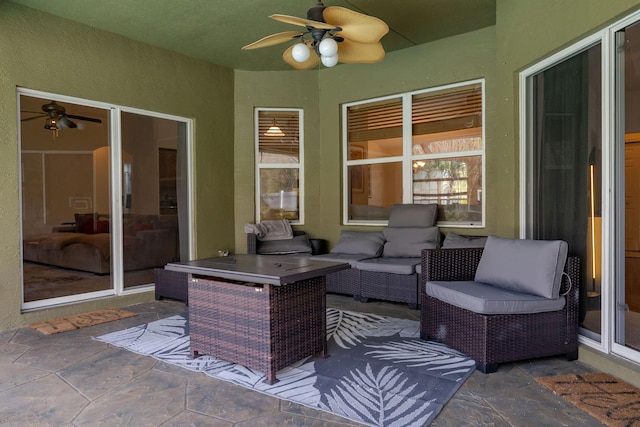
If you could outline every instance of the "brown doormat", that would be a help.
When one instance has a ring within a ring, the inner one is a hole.
[[[125,310],[117,309],[103,309],[81,314],[58,318],[47,321],[34,323],[28,326],[39,331],[44,334],[49,335],[59,333],[91,326],[113,321],[136,316],[137,314]]]
[[[639,389],[606,373],[589,373],[578,375],[564,375],[536,378],[538,382],[577,407],[583,410],[607,426],[631,426],[640,425],[640,389]]]

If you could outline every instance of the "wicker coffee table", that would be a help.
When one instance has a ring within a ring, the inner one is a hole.
[[[189,320],[190,347],[192,358],[205,354],[245,366],[266,373],[265,383],[273,384],[277,381],[275,372],[308,356],[326,356],[326,296],[325,275],[350,268],[349,264],[319,261],[308,258],[290,258],[255,255],[236,255],[179,263],[167,263],[166,269],[188,273]]]

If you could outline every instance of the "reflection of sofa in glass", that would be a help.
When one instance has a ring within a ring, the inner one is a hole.
[[[110,274],[111,254],[111,235],[109,231],[109,219],[107,215],[90,214],[86,215],[76,215],[75,231],[67,227],[58,229],[62,231],[26,237],[23,243],[23,259],[27,261],[102,274]],[[123,214],[123,259],[124,271],[128,271],[159,267],[177,259],[177,215]]]

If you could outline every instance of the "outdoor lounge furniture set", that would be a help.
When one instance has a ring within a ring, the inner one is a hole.
[[[568,257],[568,244],[560,240],[549,241],[461,236],[449,232],[440,247],[440,233],[435,224],[435,205],[394,205],[388,226],[380,231],[342,231],[338,244],[327,254],[318,254],[305,232],[293,232],[289,239],[262,241],[253,233],[247,233],[249,254],[271,254],[290,257],[310,257],[321,260],[348,263],[350,268],[326,275],[326,291],[351,295],[360,300],[372,298],[406,303],[421,310],[421,338],[441,342],[473,358],[478,369],[485,373],[495,372],[500,363],[564,354],[570,361],[578,358],[578,332],[580,261],[578,257]]]

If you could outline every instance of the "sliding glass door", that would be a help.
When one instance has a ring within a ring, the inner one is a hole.
[[[526,161],[527,190],[526,237],[537,239],[562,239],[569,243],[569,255],[579,256],[583,263],[581,279],[581,307],[580,320],[583,332],[594,339],[599,340],[601,331],[601,210],[602,143],[601,106],[601,45],[596,44],[530,77],[527,82],[530,96],[529,112],[531,119],[527,132]]]
[[[132,111],[62,96],[19,89],[18,98],[20,109],[20,157],[22,177],[22,207],[23,307],[29,309],[93,298],[147,290],[154,283],[154,269],[173,261],[189,258],[189,210],[188,173],[189,121],[146,112]]]

